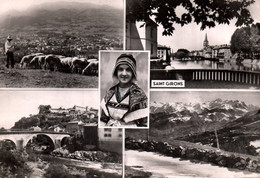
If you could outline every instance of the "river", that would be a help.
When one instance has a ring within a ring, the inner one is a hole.
[[[247,171],[240,171],[236,170],[209,164],[207,163],[197,163],[186,160],[182,160],[179,158],[166,157],[156,153],[140,151],[126,150],[125,153],[126,157],[125,158],[125,165],[135,167],[136,169],[140,169],[144,171],[151,172],[153,178],[161,177],[174,178],[179,177],[184,178],[198,177],[202,178],[206,177],[215,178],[231,178],[260,177],[260,174],[254,173]]]
[[[256,141],[251,141],[250,144],[251,145],[255,147],[257,152],[258,152],[259,156],[260,154],[260,140],[254,140]]]
[[[187,61],[173,60],[170,65],[176,69],[226,69],[231,70],[250,71],[260,71],[260,64],[259,62],[251,63],[250,60],[246,60],[241,63],[242,64],[236,64],[238,63],[228,61],[218,62],[206,60],[196,61]]]

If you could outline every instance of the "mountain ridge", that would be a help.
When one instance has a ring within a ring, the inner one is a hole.
[[[32,25],[38,21],[39,22],[43,21],[42,25],[46,23],[48,19],[53,19],[59,22],[59,20],[71,22],[75,22],[78,18],[85,19],[84,23],[87,20],[92,20],[97,21],[97,23],[111,24],[111,20],[113,25],[115,21],[123,25],[123,10],[119,9],[106,5],[97,5],[90,3],[73,2],[69,2],[59,1],[60,2],[45,3],[40,5],[36,5],[31,7],[26,10],[20,11],[13,10],[9,11],[2,15],[0,22],[0,26],[3,28],[16,27],[23,27],[28,25]],[[121,22],[117,20],[121,18]]]
[[[211,131],[216,128],[218,129],[226,126],[228,123],[240,118],[250,112],[254,112],[260,108],[252,105],[248,105],[243,102],[236,100],[225,100],[217,99],[212,101],[201,103],[185,103],[179,102],[173,103],[151,102],[150,107],[150,119],[151,127],[162,130],[167,129],[174,131],[176,137],[180,137],[191,134],[195,134],[207,131]]]

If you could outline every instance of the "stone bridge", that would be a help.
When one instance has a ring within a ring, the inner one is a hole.
[[[29,141],[34,137],[38,135],[42,135],[46,136],[52,140],[54,147],[54,149],[61,147],[61,145],[64,140],[64,138],[69,137],[72,135],[68,133],[55,132],[41,131],[6,131],[4,132],[0,132],[0,141],[7,140],[12,141],[15,145],[16,149],[21,149],[25,148]]]

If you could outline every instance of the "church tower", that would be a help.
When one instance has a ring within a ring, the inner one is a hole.
[[[204,49],[208,48],[209,44],[207,37],[207,33],[205,36],[205,41],[204,39],[203,45]]]

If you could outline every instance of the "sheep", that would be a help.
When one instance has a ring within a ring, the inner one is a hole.
[[[72,59],[72,63],[71,72],[74,73],[82,73],[82,71],[88,64],[89,63],[86,58],[81,58],[75,57]]]
[[[20,67],[22,68],[26,68],[27,66],[35,56],[43,54],[41,53],[35,53],[33,54],[27,55],[22,58],[20,62]]]
[[[38,61],[40,69],[44,69],[44,67],[46,55],[39,55],[38,57]]]
[[[44,66],[45,59],[45,55],[41,54],[42,55],[38,55],[36,56],[30,61],[29,66],[36,69],[42,69],[43,64]]]
[[[84,75],[94,75],[98,76],[98,69],[99,61],[95,60],[91,61],[90,62],[83,70],[82,73]]]
[[[60,57],[58,57],[54,55],[50,54],[51,55],[47,55],[45,58],[44,69],[47,70],[55,71],[55,70],[59,71],[61,68],[61,62],[59,58]]]
[[[72,59],[74,58],[70,57],[63,57],[65,58],[60,58],[60,59],[62,66],[62,70],[65,72],[71,72],[72,63]]]

